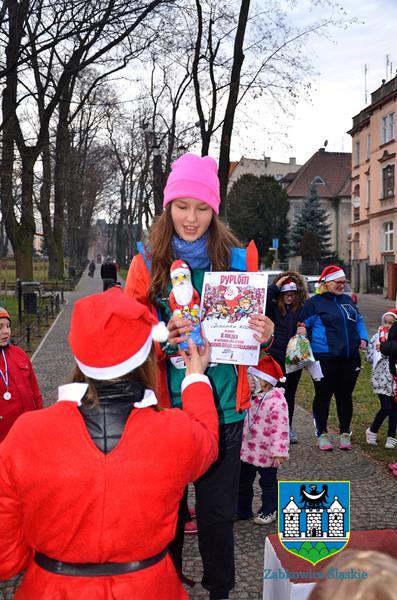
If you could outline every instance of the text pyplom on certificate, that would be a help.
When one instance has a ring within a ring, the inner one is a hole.
[[[207,272],[204,278],[200,312],[202,324],[202,330],[211,347],[211,363],[226,363],[242,365],[258,365],[260,344],[254,337],[255,331],[249,328],[248,323],[250,316],[254,314],[264,314],[266,303],[268,276],[267,272]]]

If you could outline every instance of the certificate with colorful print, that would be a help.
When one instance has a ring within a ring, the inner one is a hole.
[[[200,313],[201,317],[203,334],[211,346],[211,363],[226,363],[240,365],[258,365],[260,344],[254,337],[255,331],[249,328],[248,321],[252,314],[265,314],[268,277],[266,272],[209,272],[205,274],[201,299]]]

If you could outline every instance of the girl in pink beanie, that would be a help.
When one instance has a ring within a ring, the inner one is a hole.
[[[202,157],[187,153],[174,162],[164,190],[164,212],[151,228],[148,250],[138,244],[139,253],[133,258],[126,282],[126,292],[145,303],[168,324],[169,334],[168,344],[158,348],[158,360],[159,377],[157,393],[161,398],[163,406],[181,407],[181,385],[184,374],[177,345],[185,340],[191,325],[182,317],[173,317],[169,306],[170,282],[170,266],[176,258],[182,260],[190,267],[193,286],[201,297],[205,271],[248,270],[256,272],[258,259],[255,247],[251,245],[245,251],[239,242],[218,217],[220,197],[216,162],[208,156]],[[197,525],[200,551],[203,563],[203,587],[209,590],[211,599],[226,599],[234,585],[234,556],[233,523],[237,504],[240,466],[240,451],[245,410],[249,405],[250,391],[245,367],[238,367],[237,374],[234,365],[218,364],[209,366],[207,373],[213,387],[220,425],[220,450],[218,460],[204,476],[195,482]],[[176,539],[169,549],[180,572],[182,565],[183,527],[187,512],[186,496],[181,503],[180,518]],[[273,324],[265,315],[252,315],[249,324],[255,331],[256,339],[265,345],[272,338]]]

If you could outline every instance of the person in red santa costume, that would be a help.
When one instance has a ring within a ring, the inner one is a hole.
[[[5,308],[0,307],[0,375],[1,379],[0,384],[0,442],[4,439],[17,418],[25,412],[42,409],[42,398],[32,364],[26,353],[20,347],[10,344],[11,328],[11,317]]]
[[[163,332],[148,309],[116,287],[102,293],[89,296],[76,302],[73,313],[69,341],[77,365],[73,383],[60,387],[58,402],[49,408],[24,414],[14,425],[0,448],[0,580],[26,570],[22,583],[15,596],[19,600],[48,600],[58,598],[65,600],[178,600],[188,598],[172,561],[166,550],[175,533],[179,503],[187,483],[200,477],[218,457],[218,417],[209,380],[203,373],[208,363],[209,345],[199,351],[190,341],[189,354],[182,353],[186,362],[186,376],[182,385],[183,410],[173,409],[159,410],[154,392],[155,380],[152,340],[164,341]]]

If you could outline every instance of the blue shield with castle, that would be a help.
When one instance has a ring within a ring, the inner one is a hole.
[[[328,557],[341,551],[348,544],[350,533],[350,481],[320,481],[279,481],[279,539],[284,548],[314,565]]]

